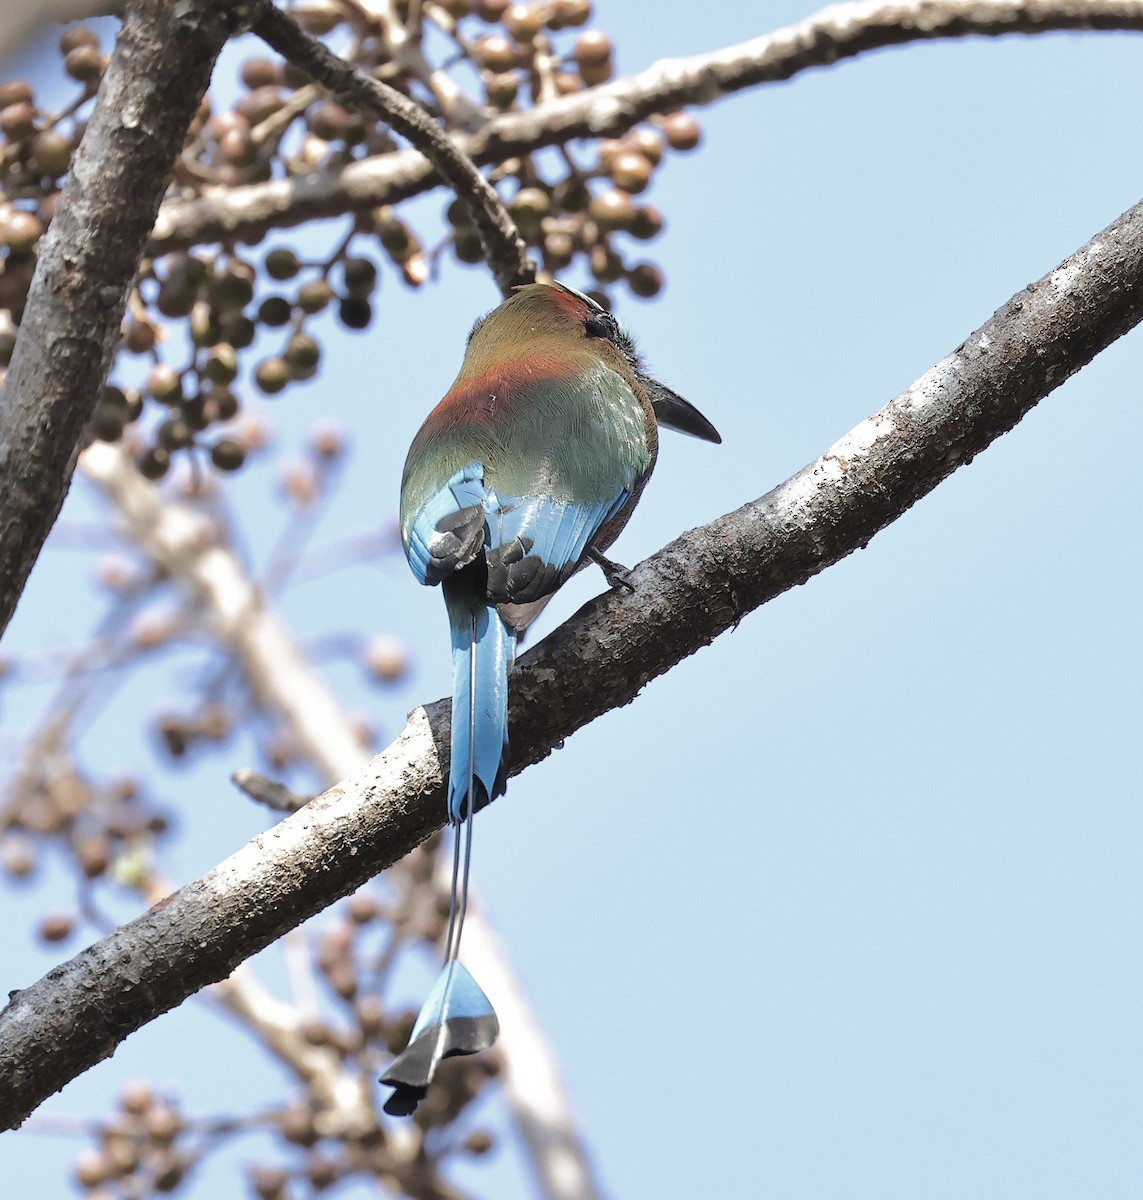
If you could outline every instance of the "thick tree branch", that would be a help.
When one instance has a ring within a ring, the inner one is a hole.
[[[417,148],[467,208],[483,244],[485,258],[506,297],[513,287],[534,281],[535,267],[528,257],[525,242],[492,185],[480,173],[475,164],[421,106],[393,88],[357,70],[298,27],[297,23],[267,0],[261,0],[253,29],[268,45],[334,94],[346,107],[376,116]]]
[[[954,352],[788,481],[754,502],[678,539],[634,570],[635,595],[613,591],[594,600],[523,658],[512,674],[511,735],[515,772],[547,755],[558,742],[605,711],[633,700],[643,685],[736,624],[745,614],[849,554],[1020,420],[1037,402],[1143,318],[1143,209],[1140,203],[1049,274],[1012,299]],[[0,1126],[15,1125],[52,1092],[111,1052],[128,1033],[165,1011],[408,852],[441,825],[449,732],[447,701],[415,710],[401,736],[372,762],[140,918],[80,954],[13,998],[0,1017]]]
[[[0,631],[6,628],[29,573],[66,496],[83,428],[89,420],[117,343],[125,302],[177,157],[222,45],[241,25],[243,2],[139,0],[129,6],[86,133],[76,154],[54,218],[43,242],[10,367],[0,395]]]
[[[651,114],[689,105],[704,105],[759,84],[786,80],[805,70],[881,48],[922,40],[1082,29],[1143,30],[1143,0],[914,0],[904,3],[863,2],[832,5],[798,23],[741,44],[705,54],[659,62],[643,72],[522,111],[492,118],[478,133],[452,133],[453,143],[476,164],[487,165],[576,138],[621,135]],[[169,201],[161,210],[152,245],[155,253],[187,248],[198,243],[250,237],[317,218],[391,204],[432,189],[439,183],[432,165],[417,151],[402,151],[364,160],[335,171],[218,191],[193,201]]]

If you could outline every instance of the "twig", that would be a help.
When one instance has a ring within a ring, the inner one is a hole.
[[[323,44],[305,33],[289,15],[274,7],[270,0],[260,0],[253,29],[269,46],[327,88],[347,107],[372,113],[413,144],[432,162],[434,168],[464,203],[481,238],[487,262],[505,296],[515,286],[533,281],[536,269],[528,257],[525,243],[498,195],[471,160],[419,105],[388,85],[361,72],[328,50]]]
[[[1143,0],[913,0],[907,3],[864,2],[832,5],[800,22],[752,40],[709,53],[658,62],[643,72],[527,109],[494,117],[478,133],[454,133],[452,142],[476,164],[488,165],[574,139],[621,135],[653,113],[689,105],[705,105],[756,85],[786,80],[802,72],[885,47],[923,40],[1091,29],[1143,31]],[[219,190],[206,197],[163,205],[151,248],[157,254],[232,237],[246,238],[313,219],[395,203],[433,189],[440,183],[432,167],[419,152],[409,151],[372,158],[299,179]]]
[[[315,797],[299,795],[280,782],[276,782],[249,768],[237,768],[231,775],[231,782],[252,799],[272,810],[281,813],[296,812]]]

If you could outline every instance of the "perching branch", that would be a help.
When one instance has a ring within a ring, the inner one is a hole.
[[[832,5],[800,22],[735,46],[704,54],[659,62],[640,73],[524,110],[494,117],[476,133],[452,133],[452,143],[478,165],[489,165],[578,137],[620,136],[651,114],[689,105],[704,105],[755,85],[786,80],[806,70],[882,48],[920,40],[1088,29],[1143,31],[1143,0],[910,0],[904,3],[863,2]],[[375,157],[296,180],[282,180],[227,189],[190,201],[170,201],[162,207],[151,245],[155,253],[186,249],[199,243],[256,236],[268,230],[388,204],[431,190],[438,182],[433,166],[417,151],[407,151]]]
[[[43,242],[11,363],[0,396],[0,632],[5,628],[68,489],[82,433],[110,367],[127,296],[190,122],[206,89],[217,53],[242,22],[244,2],[137,0],[128,9],[84,137],[74,159],[53,220]]]
[[[745,614],[851,553],[1020,420],[1035,404],[1143,318],[1143,208],[1140,203],[1045,277],[1013,298],[956,350],[796,475],[758,500],[676,540],[633,571],[636,593],[610,592],[594,600],[523,658],[511,677],[510,731],[514,773],[542,758],[573,731],[610,709],[632,701],[646,683],[736,624]],[[0,1126],[12,1126],[74,1076],[108,1055],[127,1034],[170,1008],[411,850],[441,825],[447,765],[448,703],[442,700],[414,712],[400,738],[370,763],[157,907],[14,995],[0,1017]]]
[[[505,297],[517,286],[534,281],[535,267],[527,255],[526,245],[497,193],[455,141],[416,103],[395,89],[359,71],[302,30],[289,15],[274,7],[270,0],[260,0],[253,30],[274,50],[328,89],[348,108],[372,114],[409,141],[423,154],[468,210],[484,247],[484,255]]]

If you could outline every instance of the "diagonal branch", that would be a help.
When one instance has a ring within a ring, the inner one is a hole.
[[[1091,29],[1143,31],[1143,0],[908,0],[896,3],[861,0],[830,6],[797,23],[743,43],[709,53],[659,62],[640,73],[524,110],[492,118],[479,132],[452,134],[453,143],[474,162],[485,166],[574,139],[619,136],[650,115],[689,105],[705,105],[758,84],[785,81],[802,72],[882,48],[923,40]],[[432,165],[416,150],[383,155],[300,179],[237,187],[189,201],[170,201],[162,208],[152,244],[155,253],[184,249],[199,243],[256,236],[268,230],[396,202],[431,190],[439,183]]]
[[[137,0],[129,6],[90,121],[42,246],[10,367],[0,393],[0,632],[5,628],[68,489],[82,432],[92,413],[116,345],[126,299],[174,166],[222,45],[242,25],[243,1],[188,0],[175,6],[160,0]]]
[[[748,612],[851,553],[1020,420],[1035,404],[1143,318],[1143,204],[1138,204],[1045,277],[1013,298],[945,359],[793,477],[758,500],[678,539],[635,569],[635,595],[614,591],[594,600],[523,658],[512,676],[511,735],[515,772],[542,758],[560,741],[604,711],[632,701],[645,684],[737,623]],[[441,825],[449,730],[445,700],[414,711],[400,738],[370,763],[141,917],[89,948],[12,998],[0,1016],[0,1127],[15,1125],[63,1084],[112,1052],[128,1033],[170,1008],[411,850]]]
[[[418,148],[469,211],[484,247],[485,257],[504,295],[508,295],[513,287],[533,281],[536,267],[528,259],[525,242],[493,187],[478,170],[472,161],[420,105],[388,85],[359,71],[302,30],[289,15],[274,7],[270,0],[261,0],[253,29],[273,49],[331,91],[348,108],[373,114]]]

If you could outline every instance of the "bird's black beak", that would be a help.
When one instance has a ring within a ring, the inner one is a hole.
[[[659,424],[694,437],[716,444],[721,444],[721,436],[715,428],[693,405],[660,382],[648,376],[642,376],[640,380],[651,399],[656,418]]]

